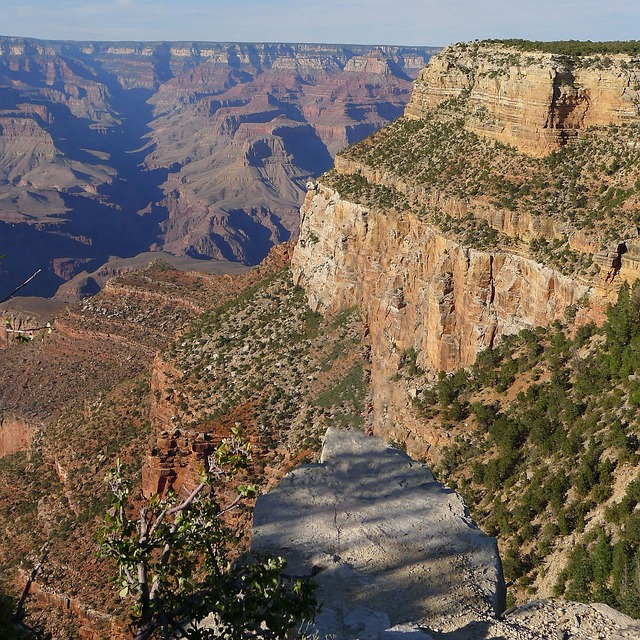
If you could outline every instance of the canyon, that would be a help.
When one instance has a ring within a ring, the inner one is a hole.
[[[605,491],[585,508],[586,534],[569,539],[551,554],[535,543],[522,546],[532,531],[553,530],[544,498],[532,509],[526,486],[533,475],[541,488],[543,474],[554,474],[563,463],[547,453],[512,475],[509,466],[532,443],[525,438],[521,450],[502,443],[498,417],[513,416],[526,434],[539,410],[523,410],[541,389],[557,385],[552,363],[528,376],[522,354],[507,349],[504,367],[520,372],[506,383],[488,382],[481,362],[498,362],[503,344],[521,344],[537,332],[564,326],[568,335],[579,335],[583,327],[612,320],[609,309],[622,285],[636,282],[639,208],[638,156],[640,104],[637,93],[638,57],[630,54],[572,56],[520,50],[517,45],[487,42],[451,46],[419,74],[405,117],[338,155],[333,169],[312,185],[301,211],[301,233],[291,262],[294,281],[305,289],[311,308],[329,314],[354,306],[363,312],[371,348],[371,426],[373,433],[400,444],[416,458],[428,461],[456,486],[464,488],[473,514],[502,534],[501,553],[517,559],[508,573],[540,596],[562,593],[559,558],[567,559],[582,544],[594,551],[588,536],[601,535],[613,544],[626,544],[604,510],[613,509],[637,475],[637,460],[627,461],[611,444],[605,407],[592,400],[591,446],[598,446],[598,461],[616,468]],[[582,117],[557,118],[558,97],[569,92]],[[589,357],[567,352],[567,380],[579,379],[578,369]],[[625,437],[634,438],[638,428],[632,408],[624,422]],[[627,412],[623,383],[610,418]],[[515,522],[521,513],[540,514],[532,529]],[[556,75],[570,73],[572,81],[560,93]],[[507,466],[483,486],[482,474],[495,468]],[[578,506],[590,491],[567,492]],[[488,420],[493,436],[485,433],[483,410],[496,417]],[[573,419],[567,416],[560,433],[570,433]],[[569,403],[569,388],[554,389]],[[577,462],[565,460],[564,474]],[[575,459],[585,456],[578,446]],[[578,401],[577,412],[588,410]]]
[[[205,457],[230,429],[242,428],[256,453],[251,470],[266,495],[261,517],[276,511],[270,500],[289,491],[296,480],[328,475],[336,466],[347,495],[355,473],[346,457],[316,465],[322,444],[338,436],[328,427],[357,428],[406,450],[416,462],[363,436],[406,465],[430,465],[422,480],[445,479],[450,507],[470,526],[460,492],[477,523],[497,537],[513,611],[505,614],[423,625],[435,639],[548,637],[561,628],[565,638],[634,637],[636,623],[603,605],[530,599],[573,594],[576,550],[588,559],[603,539],[626,571],[625,606],[634,613],[632,573],[639,547],[634,531],[638,471],[636,369],[622,358],[616,367],[625,373],[597,404],[595,383],[591,379],[576,400],[571,387],[594,362],[608,368],[598,349],[612,341],[612,302],[636,281],[640,262],[640,110],[637,82],[640,60],[632,53],[569,54],[524,50],[511,42],[453,44],[418,74],[419,55],[403,57],[406,75],[417,77],[402,116],[383,128],[372,107],[362,107],[374,133],[346,149],[351,124],[332,125],[331,100],[293,85],[295,74],[329,74],[315,47],[301,45],[294,57],[278,56],[278,45],[231,53],[212,47],[208,65],[178,76],[175,69],[186,53],[130,46],[100,54],[117,72],[121,90],[146,90],[158,83],[153,103],[157,113],[144,163],[162,178],[169,209],[162,246],[175,253],[224,257],[215,235],[235,217],[231,210],[217,214],[203,192],[213,188],[216,201],[232,203],[237,194],[221,174],[232,164],[245,181],[253,168],[273,185],[287,173],[303,196],[298,241],[275,246],[262,266],[227,276],[179,271],[157,261],[138,271],[116,273],[96,296],[55,309],[52,333],[2,350],[2,446],[0,500],[6,504],[4,566],[14,566],[47,537],[57,551],[41,582],[56,601],[67,597],[107,614],[108,624],[124,625],[124,606],[106,582],[109,564],[89,558],[88,543],[106,508],[101,478],[119,456],[141,495],[192,487]],[[393,51],[363,52],[347,60],[333,48],[340,71],[397,77]],[[505,418],[511,406],[524,424],[534,423],[524,401],[536,398],[548,422],[547,450],[539,451],[527,432],[512,434],[515,417]],[[291,140],[322,151],[323,174],[288,171]],[[249,215],[275,239],[286,208],[272,199],[267,213],[253,184],[247,187],[257,209]],[[200,150],[196,132],[209,126],[232,136],[244,159],[217,157],[216,142]],[[243,106],[236,97],[257,51],[267,71],[254,77],[255,93]],[[237,235],[224,241],[247,262],[257,261],[241,215]],[[81,617],[54,621],[92,640],[107,633]],[[313,126],[294,116],[283,96],[296,89],[306,114],[319,118]],[[585,601],[611,602],[622,578],[610,577],[607,592],[588,591]],[[176,96],[194,124],[173,133]],[[202,98],[192,85],[217,81],[225,76],[225,90]],[[255,99],[267,115],[258,122],[242,110]],[[502,470],[505,436],[520,446]],[[115,125],[114,116],[95,110],[100,131]],[[46,137],[33,133],[40,154],[50,153]],[[333,96],[346,96],[339,76],[333,76]],[[354,578],[347,562],[335,568],[323,555],[322,562]],[[235,60],[237,75],[213,63]],[[93,592],[76,577],[96,576]],[[176,167],[178,147],[191,161]],[[557,480],[561,498],[554,499],[548,486]],[[71,278],[78,267],[59,262]],[[203,170],[203,153],[217,159]],[[403,96],[393,79],[389,95]],[[627,308],[639,295],[629,289]],[[536,465],[524,465],[532,450]],[[48,501],[36,497],[47,486]],[[543,395],[551,387],[555,404]]]
[[[145,251],[164,250],[175,255],[258,264],[273,245],[295,237],[306,181],[328,169],[336,152],[376,130],[399,115],[410,96],[411,81],[436,49],[427,47],[376,47],[327,45],[203,43],[127,43],[55,42],[0,36],[0,253],[5,255],[0,271],[8,292],[39,268],[43,270],[30,286],[29,294],[51,297],[60,285],[82,272],[92,273],[113,257],[129,258]]]

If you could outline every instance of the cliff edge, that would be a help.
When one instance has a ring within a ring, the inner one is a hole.
[[[636,280],[640,271],[640,114],[637,90],[640,61],[631,54],[593,55],[571,59],[542,51],[525,52],[499,43],[472,43],[451,46],[435,56],[419,75],[405,116],[336,157],[335,168],[311,186],[301,211],[301,232],[291,263],[295,281],[305,288],[312,309],[333,311],[357,305],[364,313],[371,337],[373,421],[375,432],[405,441],[417,439],[416,454],[437,442],[415,419],[410,400],[419,391],[396,384],[395,376],[408,360],[433,376],[472,364],[478,352],[523,329],[549,325],[570,315],[575,325],[601,321],[621,282]],[[577,118],[579,97],[584,117]],[[570,102],[575,116],[567,115]]]
[[[403,637],[413,640],[483,640],[489,638],[508,640],[538,640],[556,638],[579,640],[625,640],[639,637],[640,623],[604,605],[540,600],[508,611],[503,617],[505,588],[496,542],[476,528],[460,496],[435,481],[428,468],[378,439],[359,432],[330,428],[326,435],[320,464],[305,465],[286,475],[275,489],[258,499],[254,512],[253,551],[283,555],[288,561],[287,572],[293,575],[314,575],[322,608],[312,628],[305,631],[321,638],[375,640],[392,640]]]
[[[403,452],[361,432],[330,428],[326,434],[320,464],[305,465],[288,474],[274,490],[258,499],[254,512],[252,550],[284,555],[288,562],[287,571],[297,575],[315,575],[322,609],[315,626],[322,637],[329,635],[339,638],[377,638],[386,628],[416,622],[435,630],[453,630],[481,617],[492,617],[503,612],[506,593],[496,541],[482,533],[474,524],[460,496],[436,482],[426,466],[412,460]]]
[[[640,73],[637,54],[590,54],[577,56],[541,51],[527,51],[498,42],[474,42],[451,45],[419,74],[406,114],[418,118],[449,99],[466,94],[473,109],[486,116],[472,119],[467,123],[470,129],[530,154],[543,156],[563,146],[571,139],[590,126],[637,122],[640,118]]]

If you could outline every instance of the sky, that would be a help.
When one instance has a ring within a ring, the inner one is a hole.
[[[300,0],[0,0],[0,35],[59,40],[85,40],[293,42],[443,46],[453,42],[490,38],[519,38],[539,40],[621,40],[640,39],[640,0]]]

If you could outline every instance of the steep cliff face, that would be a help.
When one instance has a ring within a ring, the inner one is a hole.
[[[606,70],[601,60],[589,58],[573,66],[548,53],[525,53],[497,44],[476,44],[452,46],[433,59],[418,78],[404,118],[336,157],[335,169],[310,190],[302,207],[301,232],[292,262],[295,281],[305,288],[312,308],[334,310],[355,305],[363,310],[369,327],[372,350],[373,423],[379,432],[412,442],[419,451],[441,443],[441,434],[427,431],[411,410],[411,398],[419,391],[394,380],[412,352],[416,354],[415,365],[433,374],[471,365],[481,350],[518,331],[562,319],[570,307],[577,323],[601,319],[620,282],[637,278],[637,232],[632,228],[638,212],[637,157],[627,159],[605,141],[620,139],[622,148],[636,150],[638,111],[637,81],[638,65],[628,56],[614,56]],[[585,135],[551,160],[534,157],[558,148],[578,132]],[[619,197],[614,206],[605,205],[604,193]],[[610,122],[627,123],[615,131],[602,127]],[[579,170],[582,163],[599,163],[591,169]]]
[[[480,349],[491,346],[503,336],[517,332],[522,328],[548,324],[563,317],[567,306],[577,304],[592,291],[590,287],[524,256],[500,252],[479,251],[450,238],[411,212],[393,215],[341,199],[336,190],[319,185],[308,194],[302,209],[301,236],[294,252],[292,266],[295,282],[305,288],[312,310],[335,310],[356,305],[363,310],[369,329],[371,342],[373,422],[381,432],[405,440],[409,432],[434,445],[433,434],[426,433],[410,408],[411,400],[404,386],[392,381],[409,349],[418,351],[417,365],[433,372],[471,365]]]
[[[419,118],[444,101],[467,93],[472,106],[486,113],[489,118],[468,122],[470,129],[534,155],[543,155],[559,148],[580,131],[592,125],[620,124],[640,120],[640,70],[636,56],[622,54],[581,56],[578,63],[569,57],[550,53],[526,52],[500,44],[482,43],[462,44],[449,47],[419,74],[406,114]]]
[[[0,458],[22,451],[27,451],[31,443],[35,429],[32,425],[19,418],[5,417],[0,422]]]

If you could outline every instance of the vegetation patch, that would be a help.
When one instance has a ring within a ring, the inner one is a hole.
[[[172,381],[171,400],[180,411],[177,423],[184,427],[206,430],[240,407],[251,407],[246,426],[257,431],[266,450],[295,457],[300,450],[317,451],[321,437],[329,424],[337,421],[346,426],[358,426],[363,422],[368,364],[361,340],[363,329],[359,312],[354,307],[327,319],[309,309],[304,291],[292,283],[290,270],[286,268],[204,316],[167,351],[166,356],[183,375]]]
[[[598,42],[573,40],[563,41],[532,41],[520,39],[492,39],[482,41],[481,44],[500,44],[526,52],[543,52],[579,58],[580,57],[607,54],[622,54],[635,55],[640,53],[640,41],[636,40],[624,41],[604,41]]]
[[[562,248],[539,245],[535,250],[544,254],[554,266],[567,273],[592,272],[590,258],[572,254],[565,241],[571,232],[579,230],[594,243],[603,247],[633,235],[640,222],[640,183],[637,178],[637,168],[640,164],[640,124],[592,126],[561,149],[543,158],[535,158],[469,130],[464,126],[467,120],[482,122],[488,117],[484,111],[468,105],[466,95],[441,103],[422,119],[401,118],[360,143],[342,152],[342,156],[363,166],[362,174],[343,175],[333,171],[322,178],[346,197],[362,204],[387,211],[408,209],[407,197],[394,189],[370,183],[364,175],[364,168],[386,173],[385,185],[402,181],[422,189],[424,194],[435,194],[434,202],[448,196],[467,204],[476,218],[486,218],[490,212],[506,211],[515,219],[523,215],[539,219],[541,224],[566,229]],[[416,215],[440,225],[447,217],[437,205],[419,206],[412,204],[411,209]],[[492,239],[491,246],[512,247],[519,239],[503,237]],[[479,234],[478,248],[484,248],[487,234]],[[470,228],[467,238],[473,239],[475,230]],[[466,216],[466,224],[472,226],[472,216]]]
[[[631,287],[622,285],[617,304],[610,307],[605,326],[585,325],[573,330],[558,322],[548,329],[527,330],[504,339],[501,346],[481,352],[472,368],[449,375],[441,373],[437,382],[422,391],[414,402],[422,417],[447,430],[452,436],[437,471],[441,479],[461,491],[481,527],[500,540],[506,578],[513,594],[523,599],[531,596],[547,578],[551,558],[558,554],[568,559],[564,570],[552,577],[555,594],[586,602],[600,601],[640,618],[640,517],[636,508],[640,501],[640,476],[637,472],[640,450],[640,282]]]

